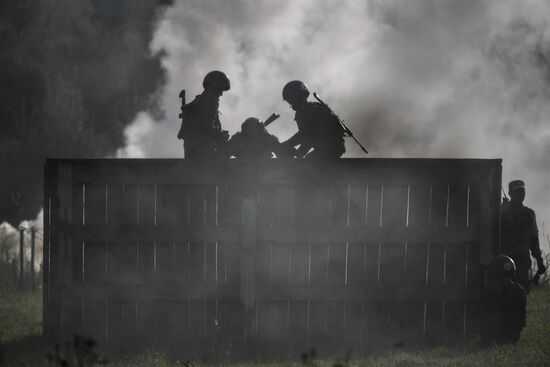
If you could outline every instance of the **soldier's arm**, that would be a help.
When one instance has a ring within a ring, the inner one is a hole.
[[[542,260],[542,253],[540,249],[540,245],[538,236],[534,236],[530,238],[530,248],[531,254],[534,258],[538,260],[540,257]]]
[[[239,135],[235,134],[220,148],[220,152],[222,157],[230,158],[232,156],[238,158],[237,153],[237,147],[239,143],[238,140],[238,136]]]
[[[543,260],[542,255],[540,248],[538,228],[536,222],[536,217],[535,212],[531,210],[530,212],[531,218],[531,226],[529,235],[530,239],[530,251],[532,256],[536,259],[539,272],[543,273],[547,270]]]
[[[271,152],[275,153],[275,155],[278,159],[284,156],[284,153],[285,149],[279,141],[277,137],[273,135],[267,133],[266,138],[266,140],[270,147]]]
[[[299,131],[296,133],[290,138],[281,144],[285,146],[286,147],[293,147],[297,145],[301,144],[302,138],[302,133]]]
[[[296,151],[294,147],[292,146],[286,146],[279,142],[278,138],[273,135],[269,135],[269,142],[271,146],[271,151],[275,154],[277,158],[286,158],[293,157],[296,155]]]

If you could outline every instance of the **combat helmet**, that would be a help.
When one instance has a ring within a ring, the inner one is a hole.
[[[302,81],[294,80],[287,83],[284,87],[282,93],[283,100],[284,100],[291,104],[291,105],[299,101],[307,99],[310,93],[306,85]]]
[[[214,70],[206,74],[203,80],[203,88],[206,89],[208,85],[220,91],[226,91],[230,89],[230,82],[226,74],[218,70]]]
[[[262,121],[257,118],[253,117],[249,117],[251,118],[247,118],[242,124],[241,127],[241,131],[246,134],[252,134],[261,132],[264,128]]]

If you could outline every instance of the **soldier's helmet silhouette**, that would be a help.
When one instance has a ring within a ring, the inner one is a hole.
[[[220,91],[228,91],[230,88],[230,83],[229,79],[226,74],[218,70],[214,70],[206,74],[203,80],[203,86],[205,90],[207,87],[211,87]]]
[[[247,118],[242,124],[241,127],[241,131],[245,134],[247,135],[256,134],[263,131],[264,127],[261,121],[258,119],[254,117],[249,117],[251,118]]]
[[[505,277],[509,277],[513,279],[515,278],[516,270],[516,266],[512,258],[505,255],[500,255],[495,258],[494,263],[494,276],[496,280],[501,279]]]
[[[307,99],[310,93],[306,85],[302,81],[294,80],[287,83],[284,87],[282,93],[283,100],[284,100],[292,105],[296,103]]]

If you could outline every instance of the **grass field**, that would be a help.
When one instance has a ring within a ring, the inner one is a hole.
[[[368,359],[353,361],[322,361],[312,360],[302,361],[297,355],[297,361],[290,363],[259,363],[235,364],[231,366],[253,367],[306,366],[312,367],[347,366],[374,366],[378,367],[397,366],[550,366],[550,288],[546,286],[534,290],[529,297],[527,326],[522,333],[520,341],[517,345],[499,346],[482,349],[467,346],[451,348],[447,347],[406,352],[392,352]],[[54,350],[48,341],[40,338],[41,326],[41,293],[25,293],[0,291],[0,366],[48,366],[45,355]],[[163,352],[146,351],[140,355],[110,362],[113,367],[147,366],[166,367],[187,366],[186,362],[170,360]]]
[[[0,344],[4,344],[8,342],[12,342],[24,338],[35,336],[39,336],[41,332],[42,306],[42,292],[33,293],[9,291],[0,291]]]

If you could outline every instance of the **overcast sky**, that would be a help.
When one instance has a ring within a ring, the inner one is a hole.
[[[537,211],[540,228],[545,219],[550,223],[550,103],[550,2],[546,0],[406,0],[335,1],[327,0],[237,0],[227,1],[177,1],[162,14],[156,28],[150,48],[152,53],[162,55],[162,65],[167,74],[166,82],[159,91],[163,116],[142,111],[125,131],[127,145],[118,151],[119,157],[183,157],[183,148],[175,136],[179,127],[179,91],[186,88],[188,99],[201,92],[202,79],[206,72],[216,69],[225,71],[231,80],[231,90],[221,98],[222,126],[233,134],[247,117],[254,116],[264,119],[275,111],[283,117],[268,129],[282,140],[296,132],[292,110],[281,100],[281,89],[288,80],[302,79],[312,91],[317,91],[369,149],[369,157],[414,157],[503,158],[503,183],[518,177],[527,181],[527,204]],[[362,152],[348,139],[346,157],[362,157]]]

